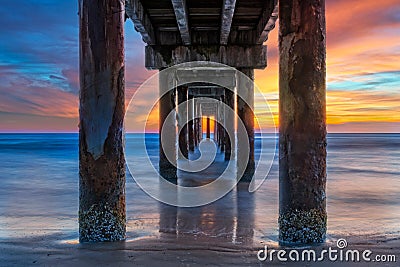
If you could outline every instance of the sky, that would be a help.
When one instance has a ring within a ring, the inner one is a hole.
[[[31,0],[12,1],[6,0],[0,6],[0,85],[0,132],[77,132],[79,100],[78,29],[77,1]],[[326,0],[327,29],[327,120],[329,132],[400,132],[400,0]],[[127,21],[125,26],[126,70],[126,96],[128,102],[137,88],[148,78],[156,72],[144,69],[144,45],[139,34],[134,29],[131,21]],[[255,82],[266,97],[277,122],[278,114],[278,26],[270,34],[268,41],[268,67],[264,70],[257,70]],[[261,122],[265,113],[257,108],[261,104],[256,101],[256,114]]]

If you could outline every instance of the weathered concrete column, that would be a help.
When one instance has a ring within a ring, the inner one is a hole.
[[[221,126],[219,122],[216,121],[216,133],[215,133],[217,136],[216,140],[218,148],[219,147],[220,147],[221,136],[220,131]]]
[[[203,130],[205,126],[206,128],[206,125],[203,125],[203,117],[204,119],[203,111],[200,103],[199,106],[199,110],[201,117],[199,119],[199,139],[200,141],[203,140],[204,135],[203,134]]]
[[[210,139],[210,117],[207,117],[206,122],[206,128],[207,126],[206,131],[206,138]]]
[[[195,121],[196,135],[196,146],[198,146],[201,140],[201,121],[201,117],[199,117],[201,113],[200,110],[200,106],[197,100],[195,98],[195,105],[196,117],[197,117]]]
[[[176,105],[175,100],[176,93],[175,89],[169,90],[172,86],[169,80],[168,73],[161,71],[159,74],[159,92],[160,96],[159,101],[159,136],[161,137],[161,131],[163,127],[166,127],[164,137],[167,139],[161,144],[161,138],[159,140],[159,172],[162,177],[167,180],[171,182],[176,183],[177,179],[176,156],[176,123],[175,116],[167,116],[171,112],[175,112]],[[166,156],[167,152],[171,157],[172,162],[170,162]]]
[[[217,111],[214,117],[215,118],[214,121],[214,134],[213,138],[214,136],[214,140],[217,144],[218,142],[218,127],[216,119],[217,117]]]
[[[125,170],[123,122],[124,118],[124,22],[125,15],[124,1],[114,1],[108,0],[100,1],[79,0],[80,31],[80,109],[79,150],[79,242],[117,241],[125,239],[126,225],[125,196]]]
[[[225,137],[224,132],[225,134],[222,124],[221,124],[219,128],[219,134],[220,136],[219,141],[219,145],[221,152],[224,152],[225,147],[224,146]]]
[[[325,4],[324,0],[279,0],[279,18],[280,76],[280,103],[279,107],[280,117],[279,165],[280,197],[279,238],[282,243],[295,243],[299,244],[323,242],[325,238],[327,220],[325,187],[326,187],[326,97],[326,53]]]
[[[194,106],[193,95],[189,95],[189,100],[191,100],[190,104],[188,104],[188,120],[189,118],[188,125],[188,135],[189,149],[190,151],[194,151],[195,144],[194,129],[193,130],[194,122]]]
[[[237,85],[238,95],[237,99],[238,103],[237,105],[238,111],[238,119],[244,124],[247,134],[247,139],[238,137],[237,150],[238,159],[237,164],[238,171],[244,170],[243,174],[239,182],[250,182],[253,177],[255,168],[254,155],[254,86],[254,69],[247,69],[238,69],[243,73],[250,79],[241,79],[239,75]],[[243,151],[245,146],[242,142],[248,142],[249,148],[249,153],[246,155]]]
[[[188,88],[185,86],[180,86],[177,88],[178,94],[178,111],[179,117],[178,121],[179,143],[180,152],[178,154],[178,158],[188,158],[188,126],[187,122],[188,110],[187,106],[188,94]]]
[[[215,124],[215,128],[216,142],[216,143],[219,148],[220,136],[220,132],[219,134],[220,130],[220,126],[218,122],[216,120]]]
[[[200,138],[199,134],[200,136],[200,120],[201,119],[197,118],[195,120],[195,132],[196,148],[199,144]]]
[[[193,131],[194,145],[195,149],[197,147],[199,143],[198,136],[199,135],[198,132],[198,120],[196,117],[193,121]]]
[[[196,120],[197,113],[196,106],[196,99],[193,95],[193,107],[192,105],[193,110],[193,114],[192,119],[193,117],[192,125],[193,131],[192,135],[193,139],[193,144],[194,148],[196,148],[198,143],[197,141],[197,137]]]
[[[199,136],[199,143],[203,138],[203,129],[202,118],[199,118],[199,122],[198,124],[199,128],[198,132]]]
[[[232,155],[231,154],[231,149],[232,151],[235,147],[235,138],[234,119],[233,112],[229,112],[225,109],[225,125],[226,129],[225,140],[225,160],[230,160]],[[235,110],[235,96],[234,92],[228,89],[225,89],[225,104],[233,110]],[[231,136],[232,138],[229,137]]]
[[[220,129],[220,146],[221,152],[224,152],[225,148],[225,130],[223,126],[224,120],[225,119],[224,106],[223,107],[221,103],[220,107],[219,112],[221,123],[222,123]],[[220,101],[223,102],[224,102],[224,97],[222,94]]]
[[[216,132],[217,126],[215,122],[215,120],[213,120],[214,122],[213,127],[214,125],[213,129],[214,127],[213,131],[214,135],[213,133],[213,138],[215,142],[217,141],[217,137]],[[214,117],[215,119],[215,116]]]

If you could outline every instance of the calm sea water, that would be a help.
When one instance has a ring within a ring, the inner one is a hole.
[[[76,239],[78,228],[77,216],[78,204],[78,134],[0,134],[0,240],[57,234],[62,238]],[[328,140],[328,182],[327,186],[328,206],[328,237],[360,237],[366,239],[381,239],[400,238],[400,134],[330,134]],[[165,232],[185,236],[206,237],[227,242],[240,243],[277,240],[278,196],[278,166],[276,157],[271,172],[259,190],[252,194],[236,189],[217,202],[197,208],[178,208],[162,205],[144,193],[128,174],[127,181],[128,238],[159,237]],[[157,163],[158,147],[158,135],[148,135],[147,146],[149,155],[153,161]],[[134,148],[139,136],[127,134],[128,151]],[[260,136],[256,142],[260,142]]]

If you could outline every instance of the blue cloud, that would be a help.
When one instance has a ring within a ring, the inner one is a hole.
[[[79,89],[78,71],[79,57],[79,34],[78,1],[29,0],[9,1],[0,5],[0,23],[2,27],[0,34],[0,77],[2,81],[0,86],[4,88],[23,87],[49,88],[73,93],[77,96]],[[126,45],[127,77],[132,77],[126,81],[127,86],[135,86],[145,78],[144,59],[144,45],[139,34],[134,31],[132,22],[127,22],[125,39]],[[18,94],[18,91],[11,91],[10,94]]]
[[[400,87],[400,70],[398,71],[383,72],[371,73],[366,73],[355,75],[349,75],[340,77],[328,83],[328,90],[340,90],[357,91],[361,90],[370,91],[383,91],[397,93]]]
[[[20,86],[26,86],[42,88],[52,88],[77,94],[78,90],[75,77],[71,75],[64,75],[74,70],[77,75],[78,59],[78,28],[77,1],[47,1],[43,0],[35,1],[23,0],[21,1],[9,1],[5,4],[0,5],[0,23],[2,27],[0,34],[0,76],[2,80],[1,87]],[[12,90],[10,94],[16,94]]]

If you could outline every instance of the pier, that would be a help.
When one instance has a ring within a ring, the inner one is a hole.
[[[170,142],[160,143],[159,172],[167,180],[175,184],[179,177],[176,165],[179,159],[187,158],[197,147],[203,138],[209,139],[213,136],[226,161],[233,160],[238,156],[247,158],[245,166],[238,164],[237,168],[244,171],[242,177],[236,177],[242,184],[251,181],[255,170],[254,149],[254,83],[254,70],[267,68],[267,41],[269,32],[274,29],[279,14],[280,89],[279,152],[280,201],[279,236],[281,243],[300,244],[324,242],[326,230],[326,129],[325,120],[326,54],[325,4],[323,0],[312,1],[288,0],[231,0],[209,1],[162,0],[158,1],[128,0],[79,0],[80,33],[80,161],[79,230],[81,242],[116,241],[125,239],[126,227],[125,200],[125,170],[123,120],[125,111],[124,94],[124,24],[130,18],[145,42],[145,68],[160,71],[159,130],[164,128],[171,129],[165,136]],[[209,61],[223,64],[234,68],[249,77],[245,81],[223,69],[216,69],[212,77],[221,79],[234,90],[216,86],[212,83],[190,83],[171,89],[169,85],[192,75],[203,75],[184,68],[173,78],[163,74],[163,69],[193,61]],[[207,98],[217,100],[234,110],[246,129],[246,142],[249,146],[249,154],[240,153],[245,142],[235,136],[234,118],[219,105],[206,102]],[[178,114],[176,118],[167,115],[174,111]],[[172,163],[165,153],[172,153]],[[226,127],[214,122],[223,120]],[[188,100],[193,100],[190,106],[186,104]]]

